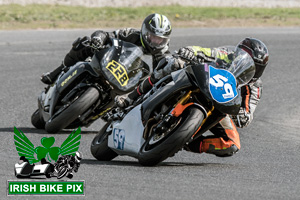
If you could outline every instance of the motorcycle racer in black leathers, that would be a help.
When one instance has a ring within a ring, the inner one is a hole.
[[[245,38],[236,46],[244,50],[253,58],[256,68],[255,74],[252,80],[246,85],[241,88],[241,93],[243,98],[241,107],[237,116],[230,116],[228,115],[222,119],[219,123],[209,130],[215,135],[209,136],[202,136],[193,141],[186,146],[185,149],[194,152],[199,153],[203,152],[213,154],[220,157],[231,156],[240,149],[240,140],[236,125],[240,128],[246,127],[252,121],[254,112],[261,97],[262,86],[262,82],[260,78],[264,70],[268,63],[269,54],[266,45],[258,39],[252,38]],[[164,76],[171,73],[173,71],[183,67],[183,64],[181,60],[167,57],[162,67],[159,65],[152,75],[138,86],[136,90],[124,95],[118,96],[115,99],[116,104],[120,107],[125,107],[131,104],[140,95],[147,93],[158,80]],[[187,46],[189,47],[180,48],[178,54],[183,58],[197,62],[203,62],[230,63],[233,59],[234,47],[205,48],[198,46]]]
[[[73,176],[73,170],[76,174],[77,173],[80,166],[80,163],[82,159],[82,153],[78,151],[74,153],[76,154],[74,155],[64,155],[58,158],[57,162],[55,163],[54,164],[54,171],[53,176],[57,176],[59,172],[62,168],[67,167],[68,171],[69,172],[65,175],[69,178],[72,178]],[[60,178],[62,178],[61,176]]]
[[[157,64],[165,55],[169,53],[169,44],[170,36],[172,29],[171,24],[167,17],[163,15],[159,14],[151,14],[145,18],[142,24],[141,30],[137,30],[132,28],[119,29],[112,32],[107,32],[100,30],[95,31],[90,37],[86,36],[82,38],[78,38],[73,42],[72,47],[68,54],[65,57],[61,65],[57,68],[51,72],[47,72],[41,76],[41,81],[46,84],[52,84],[61,72],[63,70],[67,70],[71,66],[75,64],[80,61],[85,61],[88,57],[92,57],[95,49],[99,49],[104,48],[106,44],[110,42],[110,38],[117,38],[127,42],[129,42],[141,47],[145,54],[152,55],[153,65],[153,69]],[[85,45],[90,44],[92,45]]]

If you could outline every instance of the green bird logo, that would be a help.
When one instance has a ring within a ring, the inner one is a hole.
[[[30,164],[39,162],[42,158],[46,158],[50,163],[53,159],[56,162],[58,159],[59,155],[75,155],[75,152],[78,151],[81,137],[80,133],[81,133],[80,127],[75,131],[72,132],[68,137],[62,144],[60,147],[52,147],[55,142],[55,138],[53,137],[42,137],[41,142],[42,146],[38,146],[35,148],[33,144],[31,142],[22,131],[19,131],[15,126],[14,128],[14,142],[16,146],[16,150],[18,151],[19,156],[25,156],[25,157],[30,163]]]

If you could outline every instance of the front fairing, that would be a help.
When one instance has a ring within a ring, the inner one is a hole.
[[[139,82],[144,75],[144,68],[150,68],[145,62],[143,51],[137,46],[131,43],[125,42],[120,40],[114,39],[111,47],[103,50],[96,53],[92,60],[92,62],[98,61],[99,65],[92,64],[96,72],[103,74],[104,77],[114,88],[124,92],[128,92],[132,90]]]
[[[233,80],[231,75],[225,72],[220,69],[216,68],[215,63],[208,64],[202,64],[190,66],[187,70],[192,74],[195,83],[200,90],[200,94],[206,98],[208,102],[211,102],[213,107],[223,113],[230,114],[237,114],[241,105],[242,101],[240,90],[235,84],[235,80]],[[210,79],[215,76],[215,78],[219,78],[217,81],[213,82],[214,79]],[[232,87],[232,93],[227,89]],[[220,87],[215,87],[216,83],[218,83]],[[220,76],[224,76],[225,78],[221,80]],[[226,89],[223,85],[228,84]],[[226,83],[222,82],[227,79]]]
[[[196,65],[191,66],[190,69],[186,69],[192,74],[192,80],[194,80],[198,86],[201,92],[201,95],[204,95],[209,102],[211,102],[214,107],[222,113],[234,115],[238,114],[242,101],[241,92],[240,88],[248,83],[253,77],[255,73],[255,67],[254,62],[250,55],[245,51],[237,47],[234,52],[232,56],[232,60],[228,60],[227,62],[214,62]]]

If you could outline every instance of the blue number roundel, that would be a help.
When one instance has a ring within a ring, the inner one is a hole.
[[[209,88],[211,95],[216,102],[221,103],[225,103],[230,101],[234,99],[237,95],[236,80],[233,74],[227,70],[214,68],[213,66],[209,65]]]

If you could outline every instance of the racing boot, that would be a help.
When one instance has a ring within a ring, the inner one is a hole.
[[[206,153],[213,154],[219,157],[226,157],[231,156],[239,150],[239,148],[230,140],[225,141],[223,138],[206,138],[208,139],[204,139],[200,144],[200,145],[199,149],[200,151],[199,153],[205,152]]]
[[[41,81],[45,84],[49,84],[48,85],[55,83],[54,82],[57,78],[59,74],[63,71],[65,67],[64,64],[61,64],[60,66],[51,72],[44,73],[41,77],[41,79],[40,77]]]
[[[204,153],[213,154],[219,157],[226,157],[231,156],[239,150],[239,148],[230,140],[226,141],[222,138],[213,138],[213,136],[207,137],[203,137],[201,136],[199,140],[191,142],[189,145],[185,146],[185,150],[190,151],[196,153]]]
[[[41,78],[40,76],[41,81],[45,84],[48,84],[49,85],[53,83],[52,79],[50,75],[50,72],[49,72],[42,74]]]
[[[227,116],[224,119],[219,122],[216,126],[209,130],[215,135],[209,136],[201,136],[195,140],[193,141],[185,147],[186,150],[198,153],[206,153],[213,154],[219,157],[226,157],[231,156],[235,153],[240,149],[240,141],[239,134],[234,124],[231,119]]]

